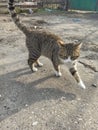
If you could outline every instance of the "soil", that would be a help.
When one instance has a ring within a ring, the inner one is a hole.
[[[81,55],[79,59],[78,66],[78,70],[87,88],[84,90],[78,87],[75,81],[69,72],[67,68],[63,65],[61,69],[63,76],[58,78],[54,76],[54,70],[50,60],[44,57],[40,57],[40,61],[43,62],[44,66],[39,68],[39,69],[36,73],[32,73],[28,66],[27,61],[28,57],[28,53],[27,49],[25,45],[25,37],[23,33],[15,26],[9,15],[0,15],[0,130],[97,130],[98,128],[98,14],[65,13],[56,14],[46,13],[45,14],[25,15],[21,15],[22,21],[28,26],[33,26],[33,24],[41,28],[43,28],[56,34],[62,37],[65,42],[82,41]]]

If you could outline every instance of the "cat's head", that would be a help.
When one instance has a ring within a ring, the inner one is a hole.
[[[59,54],[60,59],[64,60],[65,62],[74,61],[80,56],[80,50],[82,43],[69,43],[67,44],[61,44],[61,46]]]

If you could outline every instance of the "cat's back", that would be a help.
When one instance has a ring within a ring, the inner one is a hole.
[[[59,49],[58,41],[62,39],[58,36],[54,34],[47,31],[39,30],[34,30],[30,32],[27,37],[27,47],[30,48],[34,49],[41,50],[41,54],[45,56],[50,57],[51,56],[53,51],[57,49]]]
[[[55,44],[56,45],[58,40],[60,40],[62,39],[58,36],[48,31],[40,30],[33,30],[29,31],[27,36],[26,37],[28,44],[40,44],[44,45],[44,46],[48,44],[51,45]]]

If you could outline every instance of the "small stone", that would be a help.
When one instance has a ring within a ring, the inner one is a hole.
[[[82,99],[80,98],[76,99],[79,101]]]
[[[34,126],[38,124],[39,123],[36,121],[31,124]]]
[[[26,107],[28,107],[28,104],[25,104]]]
[[[84,120],[82,118],[78,118],[79,122],[80,121]]]
[[[29,118],[30,119],[32,119],[31,115]]]
[[[92,84],[93,87],[97,87],[97,85],[96,84]]]
[[[31,113],[34,114],[33,110]]]
[[[61,97],[61,100],[66,100],[66,97]]]

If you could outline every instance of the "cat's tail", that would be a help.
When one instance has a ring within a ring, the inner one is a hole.
[[[17,14],[15,10],[14,1],[15,0],[9,0],[8,6],[9,10],[9,11],[14,22],[21,31],[25,34],[27,34],[28,30],[27,32],[27,27],[23,24],[22,23]]]

